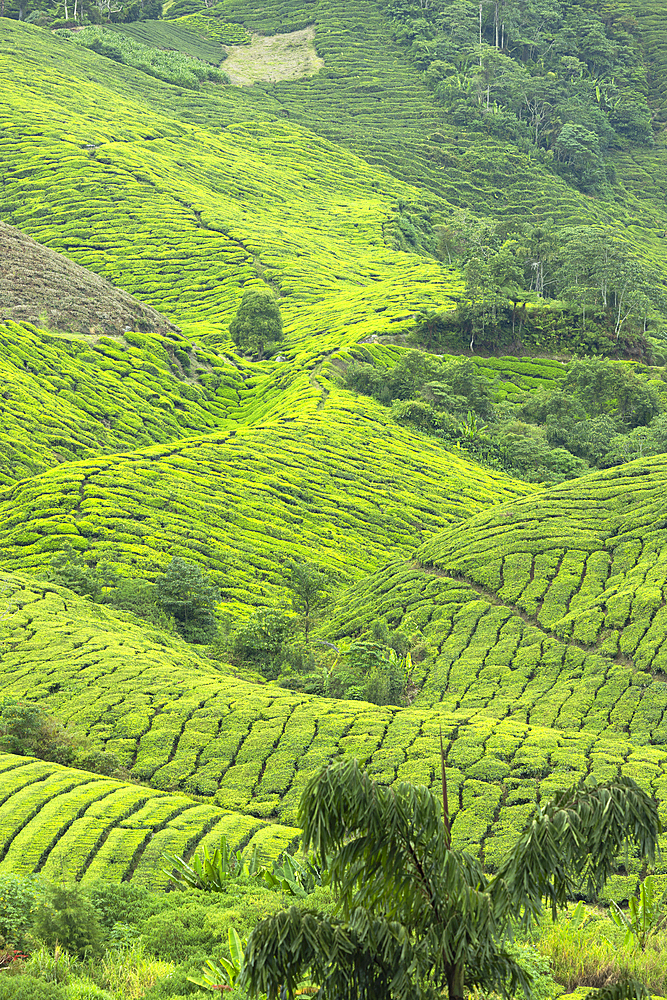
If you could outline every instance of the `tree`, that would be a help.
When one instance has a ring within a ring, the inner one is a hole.
[[[255,355],[258,360],[262,359],[267,347],[280,341],[283,336],[282,321],[279,304],[271,290],[266,287],[254,287],[245,292],[240,306],[229,328],[230,335],[235,344],[246,353]]]
[[[211,584],[207,575],[198,565],[178,557],[173,557],[165,573],[156,579],[157,599],[164,611],[175,618],[177,627],[186,640],[196,642],[212,641],[217,631],[217,624],[214,612],[215,606],[220,600],[219,591]]]
[[[529,992],[531,983],[506,947],[514,923],[528,924],[540,917],[545,899],[555,914],[575,891],[597,892],[613,870],[617,852],[626,842],[635,844],[644,858],[653,859],[661,827],[656,805],[632,780],[623,776],[601,785],[589,776],[539,809],[494,877],[486,877],[477,858],[452,848],[444,769],[442,806],[429,788],[399,781],[390,788],[378,784],[351,759],[331,763],[307,784],[298,809],[305,849],[314,848],[316,862],[328,868],[340,898],[341,919],[294,909],[276,914],[257,925],[247,944],[242,985],[273,1000],[281,992],[291,999],[299,980],[308,972],[320,989],[320,995],[361,1000],[410,1000],[447,990],[450,1000],[461,1000],[466,984],[509,994],[519,985]]]
[[[331,583],[329,575],[312,564],[304,563],[292,563],[289,585],[293,595],[291,599],[293,609],[299,615],[303,625],[306,644],[308,642],[315,612],[322,608],[329,600],[327,591]]]

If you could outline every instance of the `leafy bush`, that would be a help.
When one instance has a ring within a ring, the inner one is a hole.
[[[86,891],[102,925],[109,931],[117,924],[140,924],[150,911],[152,901],[150,891],[135,882],[122,882],[117,884],[103,880],[87,885]]]
[[[1,872],[0,877],[0,946],[11,945],[18,949],[25,947],[25,937],[31,922],[31,913],[36,897],[36,891],[34,880],[30,877],[24,877],[8,872]]]
[[[86,740],[65,732],[57,719],[46,714],[41,706],[30,702],[20,702],[6,696],[0,703],[0,749],[10,753],[31,756],[108,775],[114,775],[119,770],[119,760],[115,754],[90,747]]]
[[[253,287],[246,291],[229,329],[230,336],[236,345],[246,354],[255,355],[259,361],[264,357],[266,349],[279,342],[283,336],[283,329],[279,303],[270,288],[264,287]]]
[[[67,996],[62,987],[54,983],[49,983],[39,978],[26,974],[9,977],[0,977],[0,1000],[67,1000]]]
[[[217,624],[214,612],[215,606],[220,600],[220,593],[211,583],[205,571],[198,565],[178,557],[173,557],[165,573],[158,577],[155,584],[157,599],[166,614],[173,616],[179,630],[187,641],[198,642],[210,642],[215,639],[217,632]]]
[[[142,936],[146,948],[159,958],[178,963],[199,955],[203,956],[213,948],[222,938],[210,924],[208,908],[200,903],[187,907],[182,907],[178,910],[156,914],[148,919],[142,929]]]
[[[35,910],[32,931],[35,938],[51,948],[59,946],[71,954],[83,958],[93,956],[100,953],[102,944],[102,930],[98,915],[90,899],[77,884],[68,885],[51,885],[46,888],[44,895]]]
[[[232,652],[238,662],[253,667],[262,673],[269,680],[276,678],[285,655],[284,646],[294,627],[294,620],[283,612],[267,610],[257,612],[235,630],[232,640]]]

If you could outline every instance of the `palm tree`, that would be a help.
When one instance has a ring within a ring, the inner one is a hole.
[[[313,849],[319,864],[328,867],[340,901],[338,918],[293,907],[259,922],[247,942],[242,985],[253,993],[292,999],[305,975],[318,986],[321,1000],[410,1000],[448,993],[450,1000],[462,1000],[465,986],[477,985],[509,995],[520,985],[529,994],[531,982],[505,948],[514,926],[538,919],[545,899],[555,914],[575,891],[598,892],[614,867],[614,860],[623,844],[632,844],[649,860],[654,857],[660,826],[656,805],[631,779],[624,777],[602,784],[589,777],[557,796],[537,812],[494,877],[487,877],[475,856],[452,848],[443,768],[443,805],[427,787],[401,782],[387,788],[370,779],[354,760],[342,760],[324,768],[305,788],[299,807],[304,849]]]

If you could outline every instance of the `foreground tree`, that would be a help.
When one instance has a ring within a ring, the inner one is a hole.
[[[265,919],[255,928],[247,944],[242,985],[269,998],[291,997],[306,974],[321,988],[318,996],[370,1000],[423,998],[447,991],[450,1000],[463,999],[465,986],[476,985],[508,995],[520,986],[529,994],[531,983],[505,947],[518,920],[528,924],[539,917],[545,900],[555,914],[575,891],[597,892],[613,870],[616,856],[624,844],[634,844],[644,858],[654,858],[660,826],[656,805],[631,779],[622,777],[602,785],[588,777],[538,810],[495,877],[486,877],[477,858],[451,847],[446,791],[443,772],[444,809],[428,788],[401,782],[389,788],[372,781],[353,759],[329,765],[305,787],[299,810],[305,849],[314,849],[317,863],[328,868],[340,896],[341,920],[293,908]]]

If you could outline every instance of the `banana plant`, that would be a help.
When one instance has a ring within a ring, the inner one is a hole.
[[[667,919],[664,909],[665,893],[656,896],[653,876],[647,875],[640,886],[639,898],[633,896],[629,897],[627,914],[616,903],[612,904],[610,915],[618,928],[626,931],[624,942],[626,946],[633,945],[638,946],[644,952],[649,938],[663,927]]]
[[[190,982],[210,991],[225,991],[233,989],[243,969],[244,953],[247,939],[241,939],[234,928],[230,927],[228,931],[228,939],[230,958],[222,957],[217,961],[210,959],[206,961],[201,973],[201,979],[187,977]]]
[[[260,866],[256,875],[263,880],[268,887],[279,889],[289,895],[299,898],[304,898],[315,890],[317,886],[327,885],[327,873],[316,866],[307,858],[302,862],[285,852],[273,861],[272,867]]]
[[[196,853],[188,864],[182,857],[164,853],[163,857],[172,868],[161,869],[179,888],[219,892],[224,891],[231,879],[239,879],[246,873],[253,876],[260,868],[260,857],[256,844],[247,863],[239,849],[234,853],[223,834],[218,845],[211,856],[205,845],[202,854]]]

